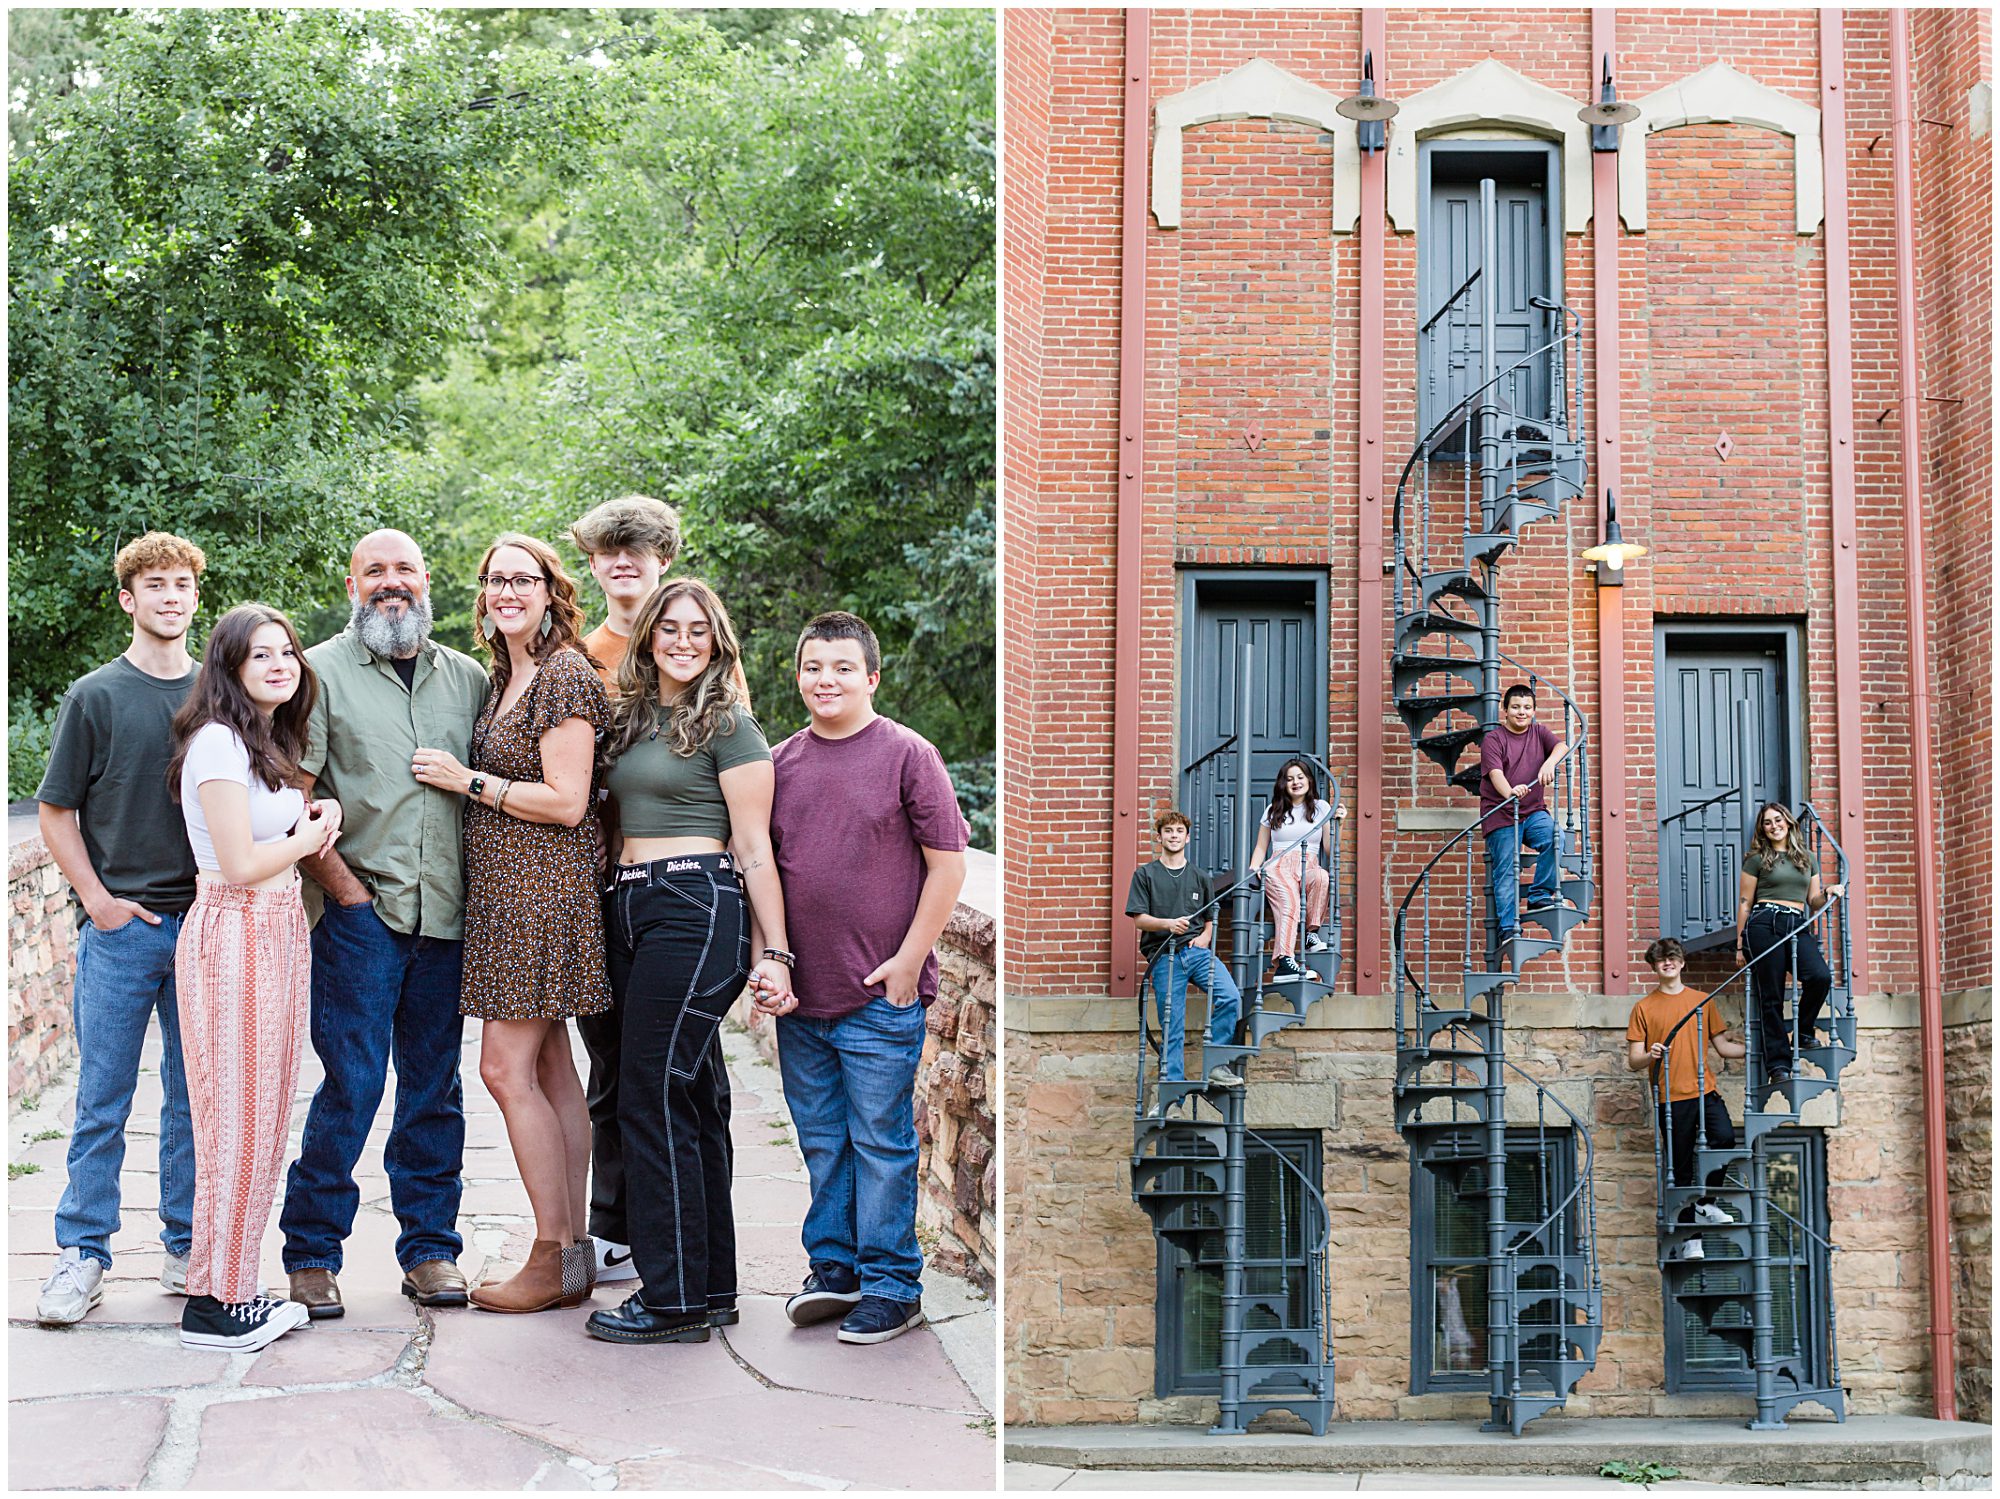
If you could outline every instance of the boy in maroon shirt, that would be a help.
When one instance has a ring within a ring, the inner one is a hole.
[[[926,1033],[925,1010],[938,994],[938,961],[932,949],[949,919],[963,883],[969,830],[939,752],[925,738],[872,710],[882,659],[873,630],[851,613],[817,615],[801,634],[796,654],[797,684],[811,716],[809,725],[775,748],[771,832],[785,897],[786,925],[797,951],[791,985],[799,1006],[777,1021],[785,1096],[809,1171],[812,1199],[801,1233],[811,1272],[786,1309],[791,1322],[802,1326],[843,1314],[840,1342],[885,1342],[922,1324],[919,1247],[915,1231],[918,1153],[913,1084]]]
[[[1555,906],[1560,898],[1557,832],[1544,793],[1571,747],[1534,719],[1535,697],[1531,687],[1516,683],[1504,693],[1502,724],[1483,736],[1480,761],[1481,830],[1485,842],[1488,879],[1501,941],[1519,935],[1518,839],[1539,854],[1529,898],[1530,912]]]

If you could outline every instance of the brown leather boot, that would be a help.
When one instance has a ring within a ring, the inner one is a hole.
[[[344,1309],[334,1272],[322,1267],[310,1267],[291,1272],[289,1276],[289,1299],[305,1306],[310,1320],[336,1319],[344,1316]]]
[[[401,1286],[402,1293],[421,1305],[436,1307],[460,1307],[466,1305],[468,1296],[465,1278],[454,1261],[447,1259],[438,1259],[418,1264],[405,1273]]]
[[[588,1291],[574,1245],[535,1239],[526,1265],[506,1282],[484,1284],[470,1293],[470,1304],[484,1310],[507,1313],[532,1313],[560,1307],[572,1308],[580,1305]]]
[[[598,1281],[597,1246],[592,1235],[584,1234],[573,1241],[570,1250],[581,1257],[581,1265],[585,1280],[586,1295],[594,1293]]]

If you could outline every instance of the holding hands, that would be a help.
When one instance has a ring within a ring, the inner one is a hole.
[[[331,797],[306,800],[304,814],[293,830],[292,837],[300,840],[303,850],[301,857],[315,857],[331,851],[341,832],[343,811],[339,802]]]
[[[758,1011],[775,1016],[789,1013],[798,1006],[797,995],[792,992],[790,970],[786,965],[776,959],[767,957],[759,961],[751,970],[749,981],[753,994],[753,1004]]]

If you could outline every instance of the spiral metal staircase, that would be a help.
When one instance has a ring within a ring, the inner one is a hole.
[[[1238,1044],[1202,1043],[1200,1071],[1192,1081],[1169,1081],[1162,1075],[1160,1042],[1147,1027],[1147,974],[1141,985],[1131,1168],[1133,1198],[1150,1217],[1156,1237],[1186,1253],[1198,1270],[1220,1275],[1219,1413],[1212,1435],[1240,1435],[1263,1412],[1287,1409],[1322,1436],[1335,1407],[1329,1254],[1332,1224],[1320,1185],[1283,1154],[1271,1151],[1280,1168],[1295,1177],[1308,1214],[1302,1284],[1287,1271],[1252,1287],[1247,1267],[1247,1154],[1249,1143],[1262,1139],[1245,1124],[1249,1067],[1269,1038],[1304,1021],[1313,1003],[1331,993],[1340,965],[1340,787],[1315,758],[1300,756],[1317,768],[1334,833],[1329,861],[1328,950],[1309,957],[1320,978],[1266,979],[1264,948],[1270,929],[1255,875],[1242,875],[1210,904],[1208,915],[1227,901],[1233,903],[1231,972],[1244,996]],[[1246,746],[1239,751],[1235,838],[1238,872],[1247,869],[1256,826]],[[1301,894],[1295,948],[1304,960],[1305,902]],[[1218,1067],[1245,1081],[1232,1087],[1207,1080]],[[1239,680],[1246,700],[1252,678],[1247,661]],[[1249,723],[1247,700],[1236,722]]]
[[[1725,996],[1737,1002],[1744,1017],[1740,1120],[1733,1144],[1710,1143],[1705,1116],[1697,1128],[1692,1181],[1677,1181],[1662,1131],[1655,1129],[1658,1257],[1670,1316],[1679,1314],[1733,1352],[1753,1380],[1756,1409],[1751,1430],[1783,1430],[1787,1413],[1803,1402],[1815,1402],[1844,1422],[1847,1403],[1840,1379],[1834,1300],[1802,1297],[1798,1272],[1785,1276],[1790,1347],[1777,1347],[1778,1295],[1773,1286],[1772,1235],[1813,1242],[1828,1257],[1837,1247],[1775,1200],[1769,1181],[1773,1131],[1798,1124],[1806,1101],[1839,1090],[1839,1075],[1857,1054],[1847,904],[1845,896],[1832,898],[1775,947],[1788,948],[1783,1011],[1790,1033],[1794,1072],[1784,1082],[1764,1082],[1767,1041],[1751,971],[1773,948],[1754,953],[1674,1027],[1658,1076],[1648,1075],[1654,1118],[1674,1087],[1671,1045],[1685,1028],[1695,1029],[1695,1097],[1722,1087],[1709,1074],[1710,1038],[1728,1028],[1720,1017]],[[1823,1009],[1809,1026],[1801,1004],[1796,948],[1807,931],[1819,940],[1832,981]],[[1848,870],[1844,852],[1809,803],[1794,818],[1818,867],[1844,888]],[[1827,1361],[1823,1374],[1813,1369],[1813,1332],[1803,1324],[1818,1317]],[[1733,1221],[1723,1224],[1691,1221],[1697,1202],[1711,1202]],[[1748,738],[1742,714],[1738,714],[1738,751]],[[1809,1063],[1817,1077],[1799,1069]]]
[[[1519,898],[1520,931],[1501,932],[1490,895],[1477,822],[1432,852],[1398,907],[1394,925],[1397,1125],[1418,1165],[1431,1171],[1436,1190],[1483,1214],[1488,1429],[1519,1433],[1535,1417],[1560,1406],[1595,1360],[1603,1322],[1592,1191],[1593,1148],[1587,1124],[1552,1089],[1507,1055],[1505,1000],[1527,963],[1564,952],[1568,934],[1587,920],[1595,894],[1590,853],[1591,814],[1583,716],[1557,688],[1568,752],[1545,795],[1557,836],[1560,899],[1537,910]],[[1586,493],[1576,317],[1566,306],[1532,297],[1543,334],[1539,347],[1502,365],[1494,337],[1499,286],[1494,183],[1481,185],[1478,265],[1418,331],[1430,397],[1421,407],[1444,412],[1416,443],[1400,475],[1393,517],[1393,702],[1417,749],[1463,790],[1479,789],[1479,742],[1500,723],[1503,672],[1554,688],[1501,651],[1501,564],[1529,524],[1561,515],[1565,502]],[[1537,1178],[1555,1184],[1523,1204],[1510,1200],[1509,1155],[1531,1151]],[[1523,865],[1518,800],[1505,807]],[[1551,1175],[1551,1163],[1566,1152],[1575,1170]]]

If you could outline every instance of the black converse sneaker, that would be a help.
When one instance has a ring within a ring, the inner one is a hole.
[[[182,1346],[243,1351],[259,1350],[286,1332],[308,1322],[307,1308],[301,1303],[265,1296],[238,1303],[225,1303],[205,1294],[188,1298],[181,1321]]]

